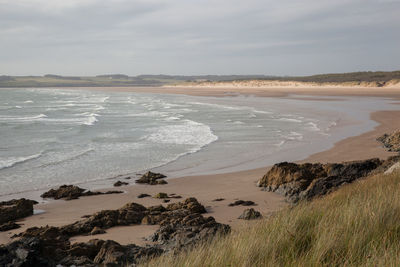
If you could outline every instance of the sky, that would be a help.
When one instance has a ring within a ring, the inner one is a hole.
[[[102,74],[120,73],[129,75],[150,74],[179,74],[183,75],[228,74],[302,75],[358,71],[400,70],[400,0],[249,0],[0,0],[0,75],[37,75],[50,74],[87,76]]]

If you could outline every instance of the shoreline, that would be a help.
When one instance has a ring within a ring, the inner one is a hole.
[[[180,195],[184,198],[195,197],[207,208],[208,212],[207,216],[213,216],[218,222],[230,224],[235,228],[247,223],[236,219],[247,206],[228,207],[228,204],[238,199],[251,200],[258,204],[254,208],[267,215],[280,209],[286,205],[283,197],[274,193],[264,192],[255,186],[256,181],[267,172],[268,167],[255,169],[222,174],[189,176],[167,179],[169,184],[156,186],[142,185],[134,185],[118,188],[127,192],[120,195],[109,195],[86,197],[70,201],[54,200],[36,205],[34,210],[43,210],[47,212],[34,215],[22,220],[23,226],[19,229],[0,233],[0,244],[10,242],[10,236],[15,233],[19,233],[29,227],[49,225],[59,226],[77,221],[84,215],[107,209],[117,209],[129,202],[136,202],[148,206],[162,204],[161,200],[150,198],[139,199],[135,197],[141,193],[153,195],[159,192],[174,193]],[[400,128],[400,123],[397,119],[400,115],[400,111],[378,111],[370,114],[370,118],[378,123],[373,130],[354,137],[350,137],[335,143],[333,148],[314,154],[298,162],[337,162],[378,157],[385,158],[396,153],[386,152],[375,139],[382,134]],[[138,226],[116,227],[108,230],[106,234],[91,236],[81,236],[73,238],[71,242],[86,241],[94,238],[114,240],[122,244],[134,243],[141,245],[146,243],[142,238],[148,236],[156,229],[154,226],[140,225]],[[217,198],[226,198],[221,202],[213,202]],[[172,199],[171,203],[179,201]]]

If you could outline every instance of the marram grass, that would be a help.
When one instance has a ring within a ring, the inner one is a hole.
[[[326,197],[309,202],[305,202],[291,208],[287,208],[277,213],[272,217],[234,231],[228,236],[216,238],[211,242],[201,244],[177,255],[165,255],[147,262],[143,266],[249,266],[400,266],[400,172],[389,175],[376,175],[343,187]]]

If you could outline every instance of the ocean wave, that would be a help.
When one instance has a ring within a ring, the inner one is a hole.
[[[23,122],[27,121],[29,122],[42,119],[48,117],[44,114],[38,114],[40,115],[32,116],[21,117],[11,116],[4,116],[0,117],[0,122]]]
[[[91,148],[84,150],[69,154],[65,157],[65,153],[62,154],[63,157],[61,159],[57,159],[57,158],[59,155],[52,156],[56,159],[55,160],[48,162],[39,166],[40,168],[57,165],[70,161],[76,160],[91,153],[95,151],[93,148]]]
[[[41,153],[33,155],[22,157],[16,157],[0,158],[0,170],[3,169],[13,167],[14,165],[38,158],[43,154]]]

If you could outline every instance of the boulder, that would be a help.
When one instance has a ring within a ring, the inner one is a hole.
[[[285,195],[290,202],[296,202],[303,199],[310,199],[316,196],[320,196],[328,193],[343,184],[350,183],[355,180],[366,176],[384,164],[384,161],[375,158],[366,160],[340,163],[329,163],[325,164],[317,163],[308,163],[300,164],[284,162],[276,164],[258,181],[257,185],[264,188],[265,191],[270,191]]]
[[[376,139],[379,141],[390,151],[396,152],[400,152],[400,131],[396,131],[396,132],[389,134],[385,134],[381,136],[378,138]]]
[[[237,218],[239,219],[250,220],[262,218],[262,216],[260,212],[256,211],[252,208],[248,209],[245,209],[242,214]]]
[[[159,180],[165,178],[166,178],[166,176],[162,174],[158,173],[154,173],[150,171],[146,173],[138,179],[137,178],[136,183],[143,184],[155,185],[160,184],[165,184],[168,183],[164,180]]]
[[[250,206],[257,205],[252,201],[246,201],[242,200],[238,200],[234,202],[229,204],[228,206],[236,206],[240,205],[245,206]]]
[[[114,191],[100,192],[98,191],[92,192],[74,185],[63,185],[56,189],[51,189],[40,196],[43,198],[64,199],[68,200],[77,199],[82,196],[90,196],[108,194],[115,194],[124,193],[121,191]]]
[[[128,185],[130,183],[119,181],[115,182],[114,185],[113,183],[114,187],[119,187],[124,185]]]
[[[33,215],[33,205],[38,203],[36,201],[30,200],[23,198],[19,199],[12,199],[14,200],[0,202],[0,227],[0,231],[4,231],[17,228],[19,227],[17,224],[13,223],[14,221],[28,216]]]

